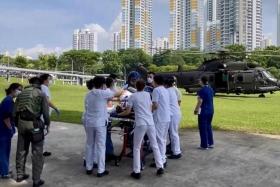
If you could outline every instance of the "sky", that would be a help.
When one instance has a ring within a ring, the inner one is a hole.
[[[121,24],[120,19],[120,0],[0,0],[0,54],[8,50],[10,55],[14,55],[18,51],[35,58],[39,53],[59,53],[72,48],[72,35],[74,30],[80,28],[88,28],[93,30],[98,33],[98,46],[99,52],[112,47],[112,35],[119,30]],[[168,36],[169,24],[169,19],[168,0],[153,0],[153,38]],[[264,35],[272,37],[274,43],[276,42],[277,28],[277,0],[263,0],[263,31]]]

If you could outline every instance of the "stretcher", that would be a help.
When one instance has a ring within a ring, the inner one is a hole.
[[[116,166],[119,166],[119,164],[123,157],[133,157],[133,155],[128,155],[128,147],[131,151],[132,154],[133,150],[133,136],[134,122],[135,122],[133,118],[135,116],[132,116],[128,117],[110,117],[109,119],[112,123],[113,124],[109,130],[111,133],[116,131],[118,131],[113,129],[116,128],[121,128],[121,133],[119,134],[123,136],[123,140],[122,147],[120,154],[116,156],[115,163]],[[141,164],[143,170],[145,163],[145,157],[149,154],[151,153],[149,145],[145,141],[145,144],[142,144],[141,151]]]

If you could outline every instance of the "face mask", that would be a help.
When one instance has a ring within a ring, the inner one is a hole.
[[[17,97],[21,92],[20,90],[16,90],[15,96]]]
[[[53,83],[53,81],[51,80],[49,80],[49,85],[52,85]]]
[[[149,84],[153,83],[153,79],[152,78],[148,78],[147,81]]]

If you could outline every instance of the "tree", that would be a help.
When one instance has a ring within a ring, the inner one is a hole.
[[[108,74],[113,73],[117,74],[122,75],[123,65],[119,56],[118,52],[110,51],[111,50],[103,52],[102,56],[103,66],[103,72]]]
[[[72,67],[74,72],[75,71],[86,73],[94,74],[99,72],[102,68],[101,58],[101,54],[96,52],[92,52],[88,50],[72,50],[65,52],[60,56],[58,62],[60,71],[61,70],[68,71],[72,71]]]
[[[40,69],[51,70],[55,70],[57,65],[58,59],[55,54],[40,54],[38,58],[39,59]]]
[[[229,45],[225,47],[228,51],[229,49],[229,54],[234,58],[238,60],[244,60],[246,57],[246,50],[245,46],[236,44],[232,45]]]
[[[28,63],[28,61],[25,57],[21,56],[17,56],[14,61],[14,65],[19,68],[26,68],[26,67]]]
[[[127,72],[135,70],[139,65],[141,63],[144,67],[148,67],[152,62],[152,57],[147,54],[141,49],[129,49],[125,50],[120,50],[119,54],[122,64]]]

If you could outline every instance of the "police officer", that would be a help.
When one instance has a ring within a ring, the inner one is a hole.
[[[32,167],[33,187],[37,187],[43,185],[44,181],[40,179],[42,171],[44,162],[43,156],[44,134],[44,128],[47,127],[48,132],[50,122],[49,115],[49,107],[47,99],[40,89],[40,79],[36,77],[29,79],[30,85],[26,87],[23,91],[18,97],[15,104],[15,108],[16,124],[18,128],[18,140],[16,158],[17,182],[21,182],[29,177],[25,172],[25,166],[30,144],[32,145]],[[44,124],[40,119],[41,114],[42,116],[43,114]]]
[[[214,93],[213,89],[209,86],[207,77],[202,77],[200,80],[200,84],[202,87],[198,93],[198,99],[196,107],[194,113],[196,115],[198,115],[198,120],[200,136],[201,140],[200,149],[206,150],[206,149],[210,148],[214,148],[213,134],[212,131],[212,121],[214,113],[214,108],[213,101]]]

